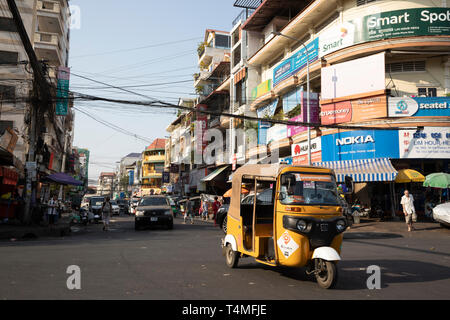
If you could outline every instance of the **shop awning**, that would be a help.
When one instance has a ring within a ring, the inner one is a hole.
[[[376,159],[352,160],[334,161],[314,163],[315,166],[320,166],[332,169],[335,171],[338,182],[345,182],[345,176],[349,176],[356,182],[373,182],[394,181],[398,173],[392,165],[388,158],[380,158]]]
[[[217,169],[207,176],[200,181],[205,182],[207,182],[213,180],[215,178],[226,169],[228,168],[228,166],[224,166]]]
[[[425,177],[423,175],[416,171],[411,169],[401,169],[403,170],[399,170],[398,174],[395,180],[396,183],[402,183],[419,182],[423,182],[425,181]]]
[[[46,177],[45,180],[51,181],[60,184],[67,185],[82,186],[83,184],[84,183],[75,179],[71,176],[67,174],[63,173],[54,173],[56,174],[52,174]]]

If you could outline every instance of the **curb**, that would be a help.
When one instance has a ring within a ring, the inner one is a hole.
[[[70,223],[62,223],[53,227],[43,226],[10,226],[5,228],[5,230],[0,226],[0,240],[4,240],[7,239],[12,241],[24,239],[33,239],[41,237],[61,237],[69,235],[71,232]]]

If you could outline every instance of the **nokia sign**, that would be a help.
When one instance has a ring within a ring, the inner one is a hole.
[[[337,138],[336,141],[336,145],[338,146],[349,145],[358,144],[375,143],[375,141],[371,134],[366,136],[353,136],[342,138]]]

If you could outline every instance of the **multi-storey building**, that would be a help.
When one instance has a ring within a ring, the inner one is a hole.
[[[154,140],[150,146],[143,152],[142,162],[142,166],[141,189],[142,195],[146,195],[150,194],[152,190],[155,195],[161,193],[162,181],[162,177],[164,170],[165,161],[165,157],[166,139],[159,139]]]
[[[98,180],[97,193],[99,195],[112,197],[114,192],[114,188],[115,184],[114,183],[115,177],[115,173],[111,172],[102,172],[100,175]]]
[[[394,182],[397,172],[410,167],[424,174],[449,170],[450,134],[450,63],[448,51],[450,43],[450,13],[448,1],[321,0],[295,1],[266,0],[262,2],[242,25],[247,34],[248,46],[246,61],[247,72],[257,78],[257,85],[251,88],[251,99],[246,99],[251,111],[255,111],[259,118],[273,118],[300,122],[297,126],[275,125],[259,123],[258,140],[296,164],[314,163],[335,168],[340,182],[346,175],[354,177],[358,199],[370,206],[372,195],[386,196],[389,201],[377,201],[392,204],[392,208],[398,207]],[[315,125],[309,130],[300,124],[307,122]],[[347,127],[356,125],[364,128],[353,131]],[[417,192],[417,199],[423,200],[423,192]],[[238,0],[240,4],[254,1]],[[310,91],[308,104],[308,75]],[[337,128],[346,125],[346,129]]]
[[[28,149],[29,110],[31,105],[23,99],[29,98],[32,90],[32,75],[28,72],[30,68],[27,55],[22,44],[9,8],[5,0],[0,0],[0,97],[2,108],[0,115],[0,121],[7,124],[18,133],[19,138],[14,153],[20,161],[25,162]],[[51,1],[47,0],[23,0],[16,3],[38,60],[46,66],[48,81],[54,86],[56,91],[58,68],[68,66],[69,46],[69,15],[68,0]],[[46,114],[42,125],[41,136],[43,141],[42,154],[42,159],[37,159],[42,163],[41,171],[48,173],[61,171],[65,136],[68,135],[71,142],[74,115],[69,106],[68,114],[64,116],[57,116],[51,119]],[[71,143],[66,149],[71,151]]]

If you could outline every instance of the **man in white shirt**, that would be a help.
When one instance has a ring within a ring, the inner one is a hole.
[[[49,225],[51,225],[55,224],[57,218],[58,212],[57,207],[58,209],[58,204],[57,197],[55,196],[49,200],[47,204],[48,208],[48,215]]]
[[[404,195],[401,199],[401,204],[403,208],[403,212],[405,216],[405,220],[408,226],[408,231],[410,231],[414,230],[413,225],[413,221],[416,222],[417,218],[417,217],[414,205],[414,199],[412,195],[410,194],[408,190],[405,190]]]

